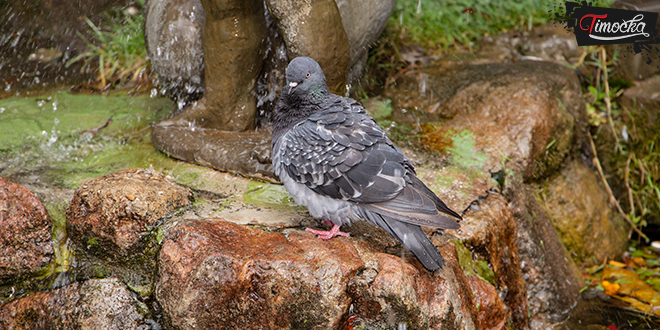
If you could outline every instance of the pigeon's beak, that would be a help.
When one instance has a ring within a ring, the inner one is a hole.
[[[290,82],[289,85],[290,88],[288,94],[291,94],[292,92],[298,84],[297,82]]]

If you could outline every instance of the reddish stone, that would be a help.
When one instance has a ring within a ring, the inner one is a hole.
[[[499,296],[496,290],[492,285],[476,276],[468,274],[467,279],[474,294],[474,301],[478,311],[477,313],[480,329],[485,330],[506,330],[507,321],[507,315],[506,308]]]
[[[474,329],[475,314],[471,290],[456,260],[456,252],[451,244],[442,245],[441,250],[447,261],[445,268],[433,274],[424,269],[413,256],[410,263],[400,257],[376,251],[372,243],[357,237],[320,240],[309,233],[297,230],[287,230],[283,233],[272,233],[215,219],[180,222],[165,235],[159,258],[159,278],[156,288],[156,297],[173,329],[194,328],[214,329],[227,328],[251,328],[255,325],[270,329],[336,329],[346,324],[350,315],[354,326],[365,322],[390,327],[401,322],[414,327]]]
[[[351,324],[356,327],[362,324],[377,328],[396,328],[402,323],[414,328],[435,329],[474,329],[476,318],[475,305],[472,298],[472,291],[459,264],[455,247],[451,243],[440,245],[439,249],[445,260],[445,266],[442,271],[431,273],[427,271],[411,256],[411,263],[397,256],[379,252],[363,252],[361,256],[371,268],[362,269],[362,273],[352,279],[347,289],[352,300],[353,312],[356,318]]]
[[[511,312],[513,321],[517,328],[524,329],[527,324],[527,317],[528,305],[525,279],[521,270],[518,234],[518,225],[503,196],[498,194],[489,194],[484,198],[480,199],[479,203],[475,203],[464,216],[462,227],[458,236],[466,240],[466,244],[472,248],[476,253],[488,261],[495,275],[495,283],[500,291],[506,292],[504,302]]]
[[[104,253],[120,257],[127,257],[138,252],[143,246],[143,239],[148,233],[147,228],[166,215],[190,203],[193,195],[190,190],[176,184],[163,174],[153,170],[145,169],[130,169],[113,173],[82,184],[75,192],[71,204],[66,211],[68,236],[83,246],[92,246],[98,243],[100,250]]]
[[[42,202],[24,186],[12,182],[0,176],[0,282],[7,280],[32,272],[46,265],[52,260],[53,250],[51,239],[51,220]]]

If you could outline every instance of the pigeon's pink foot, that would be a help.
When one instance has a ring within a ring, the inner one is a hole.
[[[310,228],[306,228],[306,231],[316,234],[317,234],[319,239],[323,239],[325,240],[330,239],[336,236],[340,235],[341,236],[348,237],[351,235],[348,233],[342,232],[339,230],[340,226],[332,223],[332,222],[325,220],[321,222],[328,224],[332,224],[333,226],[331,230],[329,231],[315,230]]]

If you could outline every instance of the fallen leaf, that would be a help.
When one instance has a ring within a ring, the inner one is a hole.
[[[600,282],[604,289],[604,293],[611,296],[617,293],[621,287],[620,285],[616,283],[612,283],[608,281],[604,280],[604,281]]]
[[[607,263],[610,265],[614,267],[618,267],[621,268],[625,267],[625,264],[623,263],[612,260],[611,260]]]
[[[646,266],[647,264],[645,259],[641,257],[633,257],[632,260],[634,263],[640,266]]]

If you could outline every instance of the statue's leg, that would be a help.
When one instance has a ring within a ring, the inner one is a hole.
[[[255,131],[256,106],[255,91],[257,82],[263,62],[266,31],[263,0],[202,0],[206,15],[203,37],[205,89],[203,98],[174,115],[155,124],[153,130],[152,139],[156,148],[169,154],[173,157],[223,170],[238,172],[248,175],[270,173],[270,137],[267,131]]]
[[[299,56],[307,56],[316,60],[324,71],[329,86],[332,91],[340,95],[344,95],[350,61],[350,47],[348,38],[343,26],[340,12],[335,1],[321,0],[302,1],[292,0],[266,0],[268,9],[278,28],[287,46],[287,52],[290,60]]]

